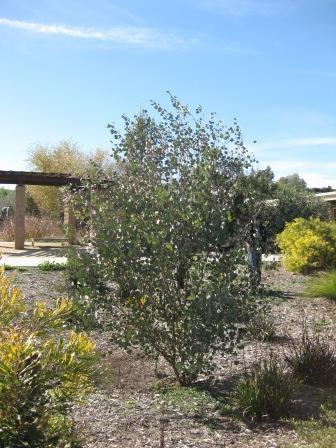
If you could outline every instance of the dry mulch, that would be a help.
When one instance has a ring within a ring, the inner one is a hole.
[[[90,333],[101,355],[100,366],[103,372],[97,382],[96,390],[88,399],[87,403],[82,406],[74,408],[73,415],[78,427],[78,432],[82,436],[84,448],[134,448],[138,447],[191,448],[229,447],[282,448],[289,444],[293,446],[304,446],[287,422],[265,422],[258,424],[233,417],[213,409],[205,413],[194,411],[187,411],[166,403],[163,408],[161,397],[152,386],[158,381],[154,369],[154,362],[148,360],[138,352],[130,354],[112,345],[108,333],[95,331]],[[290,274],[280,268],[274,271],[265,271],[263,283],[269,292],[271,307],[277,330],[277,339],[271,343],[248,343],[235,359],[229,356],[218,359],[218,367],[215,373],[216,381],[207,389],[211,392],[221,394],[224,401],[238,375],[247,367],[271,350],[280,354],[285,350],[289,337],[296,339],[300,338],[304,319],[310,327],[327,335],[335,334],[335,326],[336,308],[334,303],[323,299],[307,299],[300,296],[305,280],[305,276]],[[60,272],[42,272],[30,268],[28,272],[17,273],[15,282],[22,290],[29,304],[38,299],[53,300],[64,292],[64,274]],[[318,411],[319,405],[317,391],[313,388],[307,388],[299,391],[291,415],[308,417]],[[170,373],[167,367],[162,362],[158,368],[163,376]]]
[[[37,301],[45,301],[48,303],[53,303],[57,297],[61,297],[64,293],[66,295],[64,283],[64,274],[60,271],[41,272],[38,268],[25,268],[24,272],[12,271],[7,271],[6,275],[11,277],[14,284],[20,288],[24,296],[26,304],[29,306],[33,305]]]

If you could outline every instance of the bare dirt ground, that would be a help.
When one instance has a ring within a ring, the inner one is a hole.
[[[169,400],[155,387],[158,383],[154,362],[147,360],[140,352],[129,354],[113,345],[107,332],[95,331],[91,333],[101,357],[99,366],[102,371],[96,385],[96,389],[85,404],[74,408],[73,415],[85,448],[134,448],[138,447],[191,448],[229,447],[278,448],[307,446],[298,436],[289,422],[265,422],[257,424],[229,412],[226,406],[228,396],[238,376],[257,359],[263,357],[271,350],[281,355],[286,348],[289,338],[300,339],[303,322],[307,322],[310,328],[332,338],[335,333],[336,304],[324,299],[305,299],[301,294],[305,280],[303,276],[288,273],[281,269],[264,272],[264,282],[267,290],[276,327],[276,337],[273,342],[263,343],[249,342],[235,359],[229,356],[218,359],[218,367],[214,374],[215,380],[211,383],[201,379],[197,385],[197,394]],[[16,274],[15,282],[22,290],[28,303],[37,299],[52,300],[64,292],[64,278],[61,272],[40,272],[35,268]],[[319,390],[312,387],[301,387],[297,392],[289,415],[302,418],[319,417]],[[158,369],[165,381],[169,381],[170,370],[161,362]]]

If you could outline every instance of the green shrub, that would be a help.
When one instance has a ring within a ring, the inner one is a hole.
[[[308,330],[304,327],[301,340],[299,343],[292,343],[287,354],[284,356],[287,363],[291,368],[294,375],[297,379],[311,385],[326,386],[334,383],[336,378],[336,352],[328,340],[317,334],[309,335]]]
[[[91,389],[91,378],[94,362],[93,343],[83,334],[72,332],[64,332],[65,323],[72,311],[71,301],[59,299],[54,308],[48,308],[44,302],[38,302],[33,309],[26,309],[19,289],[12,286],[1,270],[0,275],[0,447],[21,448],[75,447],[79,446],[75,436],[72,421],[67,415],[70,404],[82,400]]]
[[[68,252],[67,273],[69,285],[74,302],[74,318],[78,326],[83,327],[87,329],[99,326],[101,313],[108,305],[110,306],[111,301],[106,299],[108,290],[103,280],[103,276],[100,271],[96,257],[91,253],[83,249],[77,252],[74,248],[70,248]]]
[[[298,218],[287,224],[283,232],[277,235],[276,240],[284,256],[284,264],[287,269],[291,271],[304,273],[312,269],[324,269],[336,266],[336,222],[324,222],[317,218],[304,219]]]
[[[288,409],[291,401],[291,397],[294,387],[294,382],[290,374],[285,372],[278,358],[271,354],[268,358],[261,361],[256,364],[250,373],[246,373],[244,377],[238,381],[233,397],[233,401],[243,413],[247,417],[258,420],[269,418],[276,419],[288,415]]]
[[[38,266],[38,269],[44,272],[53,271],[63,271],[67,269],[67,263],[61,263],[53,261],[46,261],[42,263],[41,262]]]
[[[250,292],[246,257],[242,250],[247,228],[260,202],[258,194],[247,180],[247,173],[251,172],[252,159],[244,146],[240,129],[236,121],[232,127],[226,128],[211,114],[208,120],[204,118],[201,108],[192,113],[173,96],[171,111],[154,102],[154,117],[144,111],[131,119],[124,117],[125,128],[121,134],[114,126],[110,126],[113,142],[113,156],[119,168],[107,183],[104,176],[96,179],[73,199],[80,219],[90,223],[92,249],[87,267],[88,280],[84,279],[85,285],[90,285],[92,274],[108,283],[119,285],[109,303],[112,316],[111,328],[114,341],[124,348],[140,347],[148,356],[162,356],[171,367],[180,384],[188,387],[199,375],[210,367],[213,353],[217,351],[232,351],[237,345],[238,330],[243,312],[253,303]],[[86,294],[86,300],[98,303],[104,294],[94,289]]]
[[[332,271],[327,273],[321,274],[319,277],[310,279],[306,284],[305,293],[308,297],[325,297],[329,299],[336,300],[336,271]]]

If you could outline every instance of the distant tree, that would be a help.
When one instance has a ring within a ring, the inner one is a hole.
[[[26,197],[26,214],[34,216],[38,216],[40,215],[40,211],[35,201],[29,191],[28,190]]]
[[[327,187],[320,187],[310,188],[309,190],[315,193],[320,193],[331,192],[335,190],[334,188],[330,186],[325,186]]]
[[[90,153],[84,153],[76,143],[64,140],[53,146],[39,144],[34,146],[29,152],[28,157],[28,161],[32,170],[44,172],[64,173],[82,177],[89,177],[101,169],[108,174],[112,169],[112,164],[108,155],[104,150],[98,149]],[[33,201],[41,212],[57,218],[61,216],[63,209],[62,191],[58,187],[46,186],[29,186],[28,191],[31,196]]]
[[[0,188],[0,212],[3,207],[14,207],[15,203],[15,192],[16,191],[3,188]]]
[[[251,189],[258,192],[259,200],[259,204],[255,209],[254,218],[259,217],[263,232],[263,239],[262,250],[266,252],[273,249],[275,235],[283,230],[287,222],[290,222],[297,218],[303,218],[318,217],[322,219],[328,219],[328,208],[326,204],[311,191],[306,186],[306,182],[298,174],[294,174],[281,178],[277,181],[274,181],[274,175],[270,167],[263,170],[252,171],[251,175],[247,177]]]
[[[269,199],[273,197],[277,188],[276,182],[275,184],[274,179],[274,174],[270,166],[268,166],[264,169],[252,170],[251,174],[247,177],[248,181],[253,189],[258,192],[260,200],[265,200]]]
[[[316,194],[307,188],[306,183],[298,174],[293,174],[279,179],[274,185],[274,189],[272,193],[272,197],[273,201],[268,202],[269,205],[266,218],[269,233],[272,236],[282,231],[287,223],[292,221],[297,218],[306,218],[317,217],[323,220],[329,219],[327,204],[320,199]]]
[[[306,181],[302,178],[296,173],[289,175],[280,178],[277,183],[282,186],[286,185],[300,190],[306,190],[307,186]]]
[[[0,197],[1,199],[7,197],[8,193],[8,191],[2,187],[0,189]]]

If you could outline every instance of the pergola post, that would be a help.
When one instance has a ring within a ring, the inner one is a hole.
[[[25,185],[54,186],[58,186],[59,187],[67,185],[77,188],[82,187],[83,179],[75,177],[70,174],[60,173],[29,172],[23,171],[6,171],[0,170],[0,184],[16,184],[16,202],[15,225],[15,249],[23,249],[25,240]],[[65,205],[64,216],[64,223],[67,229],[68,233],[69,242],[72,243],[76,242],[76,236],[75,217],[71,203]]]
[[[75,217],[74,213],[73,208],[70,202],[67,202],[64,207],[64,225],[66,229],[69,242],[69,244],[74,244],[76,239]]]
[[[25,193],[25,185],[17,185],[16,188],[15,212],[15,249],[24,249],[25,237],[25,208],[26,204]]]

